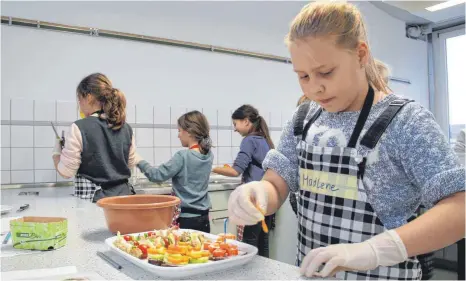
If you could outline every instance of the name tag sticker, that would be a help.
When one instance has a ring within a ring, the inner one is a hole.
[[[355,200],[358,199],[358,181],[357,176],[346,175],[342,174],[319,171],[310,170],[306,169],[300,169],[299,173],[300,179],[300,185],[301,189],[309,191],[314,193],[327,195],[342,198]]]

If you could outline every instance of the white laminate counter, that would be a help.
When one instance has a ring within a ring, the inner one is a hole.
[[[87,272],[92,271],[97,273],[108,280],[154,280],[159,278],[144,271],[112,253],[108,252],[109,256],[122,265],[123,270],[117,270],[96,255],[96,251],[108,251],[103,241],[112,235],[107,229],[104,216],[102,210],[94,204],[71,196],[72,188],[55,188],[27,188],[2,190],[1,203],[5,205],[11,205],[15,211],[24,203],[30,204],[30,208],[21,213],[13,212],[1,217],[16,216],[59,216],[68,218],[68,234],[67,245],[60,249],[48,252],[40,252],[35,254],[1,258],[1,271],[23,270],[69,266],[76,266],[78,270]],[[234,268],[223,272],[201,275],[194,278],[205,280],[220,280],[224,279],[235,280],[255,280],[259,279],[266,280],[297,280],[302,279],[296,267],[273,260],[256,256],[252,262],[240,268]],[[20,191],[40,191],[39,196],[18,196]]]

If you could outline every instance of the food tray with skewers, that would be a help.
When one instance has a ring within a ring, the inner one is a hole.
[[[226,234],[217,235],[186,229],[181,229],[171,228],[169,229],[124,235],[118,235],[114,237],[108,238],[105,242],[113,251],[142,269],[153,273],[163,278],[183,278],[195,275],[223,270],[244,264],[251,260],[258,252],[256,247],[235,240],[235,236]]]

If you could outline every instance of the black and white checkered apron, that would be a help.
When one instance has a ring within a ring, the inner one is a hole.
[[[323,109],[320,109],[305,123],[302,136],[297,145],[299,162],[300,187],[298,205],[298,242],[297,265],[301,265],[303,258],[310,250],[334,244],[345,243],[360,243],[387,230],[374,211],[367,197],[362,181],[366,159],[358,154],[356,143],[369,114],[373,102],[374,94],[370,88],[365,103],[347,147],[320,147],[311,145],[306,142],[307,132],[312,124],[319,116]],[[419,280],[421,276],[421,270],[417,258],[410,258],[405,262],[389,267],[382,266],[370,271],[339,272],[336,276],[337,279],[365,280],[369,279],[396,280]]]
[[[93,202],[93,199],[96,191],[101,188],[101,187],[97,185],[91,181],[85,178],[78,174],[77,174],[74,179],[75,187],[74,196],[75,196],[81,199],[87,200]]]
[[[79,174],[77,174],[74,181],[75,185],[75,190],[74,195],[79,198],[90,201],[94,203],[101,199],[105,197],[120,196],[132,195],[136,194],[132,185],[126,180],[114,181],[101,186],[95,183]]]

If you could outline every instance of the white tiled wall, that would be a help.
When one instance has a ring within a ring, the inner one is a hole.
[[[157,147],[167,147],[169,148],[171,144],[169,136],[170,136],[171,129],[155,128],[154,131],[154,146]]]
[[[2,125],[1,126],[1,143],[2,147],[10,147],[10,126]]]
[[[68,124],[75,121],[79,117],[76,102],[72,101],[52,101],[42,100],[30,101],[22,99],[2,99],[1,152],[1,184],[60,182],[73,180],[63,178],[55,171],[51,155],[55,139],[55,135],[49,123],[51,121],[61,123],[61,125],[56,127],[59,134],[63,131],[68,132],[70,128]],[[204,113],[212,128],[210,133],[213,145],[214,165],[232,164],[239,150],[242,138],[239,134],[233,131],[231,117],[232,109],[220,108],[193,108],[162,106],[153,106],[145,104],[128,104],[127,111],[127,121],[133,126],[138,152],[143,158],[153,165],[157,166],[166,162],[178,151],[184,149],[178,139],[177,120],[180,115],[192,110],[198,110]],[[276,128],[281,128],[283,120],[281,111],[260,113],[266,118],[275,131],[270,131],[275,144],[277,145],[280,133]],[[137,172],[136,177],[145,177],[141,173]]]
[[[21,147],[25,148],[29,147],[33,147],[33,126],[11,126],[11,139],[13,140],[11,143],[11,147]]]
[[[11,100],[11,119],[14,120],[24,121],[33,120],[33,100],[19,99],[15,99]]]
[[[53,101],[35,101],[34,108],[34,120],[37,121],[51,121],[56,119],[56,103]],[[75,104],[72,112],[76,111],[76,104]]]

